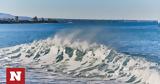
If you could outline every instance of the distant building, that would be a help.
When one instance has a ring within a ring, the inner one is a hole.
[[[36,16],[31,19],[35,22],[38,22],[38,20],[37,16]]]
[[[15,16],[15,22],[19,22],[19,17],[17,16]]]
[[[42,16],[41,21],[41,22],[45,22],[45,20]]]

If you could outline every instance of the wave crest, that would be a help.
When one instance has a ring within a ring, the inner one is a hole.
[[[13,64],[15,63],[19,63],[27,67],[38,68],[43,68],[49,71],[64,73],[74,77],[95,78],[102,78],[106,80],[117,80],[128,83],[141,83],[158,84],[158,83],[160,79],[160,69],[159,64],[151,62],[146,61],[144,58],[136,57],[117,52],[117,51],[111,49],[104,45],[93,43],[85,42],[87,41],[74,40],[71,38],[63,38],[59,36],[55,36],[54,38],[49,38],[45,40],[36,41],[32,43],[28,44],[18,45],[13,47],[5,48],[0,49],[0,59],[3,64],[1,67],[6,66],[9,62]]]

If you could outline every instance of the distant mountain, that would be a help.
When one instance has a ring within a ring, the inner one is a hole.
[[[0,14],[0,19],[10,18],[14,18],[14,16],[9,14],[1,13]]]
[[[0,13],[0,19],[8,19],[8,18],[12,19],[13,18],[14,20],[15,16],[13,15],[4,13]],[[19,20],[31,20],[31,17],[23,16],[19,16]]]

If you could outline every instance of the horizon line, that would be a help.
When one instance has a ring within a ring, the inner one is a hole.
[[[55,17],[51,17],[37,16],[38,15],[33,16],[21,15],[17,15],[9,13],[4,13],[0,12],[0,13],[5,14],[14,15],[12,16],[26,17],[32,18],[36,16],[38,17],[36,18],[45,18],[58,19],[63,19],[76,20],[125,20],[136,21],[134,20],[143,21],[156,21],[160,22],[160,20],[158,19],[134,19],[122,18],[124,19],[120,18],[116,18],[118,19],[112,18],[114,19],[108,18],[103,18],[105,19],[97,18],[67,18]]]

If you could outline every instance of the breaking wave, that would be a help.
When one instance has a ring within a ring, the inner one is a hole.
[[[147,61],[144,58],[140,57],[132,56],[121,53],[119,53],[116,51],[104,45],[95,43],[91,43],[86,41],[77,40],[73,40],[72,37],[67,37],[65,38],[61,36],[57,35],[53,38],[49,38],[45,40],[36,41],[32,43],[28,44],[17,45],[17,46],[5,48],[0,49],[0,59],[1,63],[0,67],[4,67],[10,63],[14,64],[15,63],[19,63],[24,66],[30,68],[42,68],[48,71],[54,72],[61,73],[74,77],[91,78],[100,78],[106,80],[116,80],[121,81],[125,83],[156,84],[160,83],[160,69],[159,64]]]

